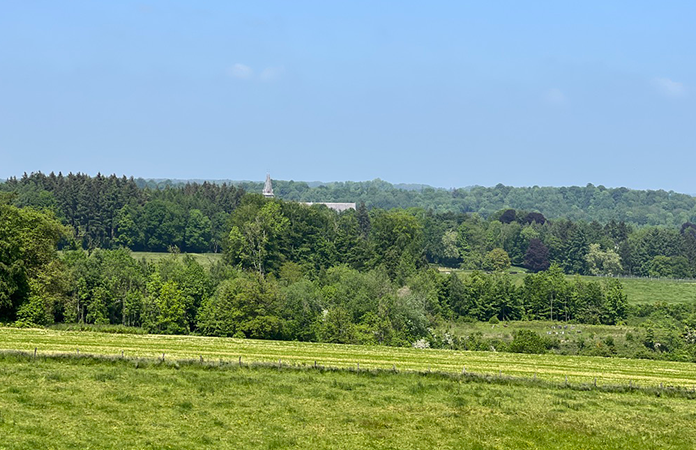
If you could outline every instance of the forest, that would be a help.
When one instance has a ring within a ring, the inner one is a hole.
[[[0,199],[0,322],[20,326],[49,325],[57,323],[120,327],[154,333],[187,334],[325,342],[487,349],[491,343],[471,335],[465,340],[439,332],[443,324],[470,321],[540,320],[584,324],[621,324],[636,317],[669,317],[669,326],[664,329],[645,329],[634,349],[637,357],[696,359],[696,307],[692,305],[630,305],[620,281],[612,277],[583,279],[578,276],[627,274],[667,277],[693,277],[696,258],[696,225],[688,222],[678,228],[651,226],[638,227],[613,220],[606,223],[548,219],[540,212],[505,209],[485,218],[477,214],[438,213],[417,208],[387,210],[359,205],[357,209],[338,213],[324,206],[265,198],[232,186],[203,183],[160,189],[139,188],[131,178],[73,176],[68,178],[52,177],[59,190],[25,189],[5,190]],[[533,333],[518,332],[511,343],[495,342],[497,350],[540,353],[552,350],[559,342]],[[213,247],[223,253],[223,259],[206,268],[186,253]],[[132,249],[169,250],[170,256],[150,263],[133,257]],[[525,267],[529,272],[518,284],[506,273],[512,265]],[[435,266],[464,268],[465,272],[444,273]]]
[[[286,200],[309,202],[364,202],[368,208],[394,209],[421,208],[439,213],[477,213],[486,218],[500,210],[511,209],[537,211],[552,219],[564,218],[574,221],[597,221],[604,224],[612,220],[624,222],[639,226],[650,225],[663,225],[678,228],[682,223],[696,221],[696,197],[690,195],[661,190],[638,190],[623,188],[609,188],[594,185],[562,187],[515,187],[499,184],[493,187],[475,186],[445,189],[415,184],[393,184],[377,179],[372,181],[352,182],[311,183],[291,181],[273,180],[276,197]],[[182,186],[188,183],[183,180],[145,180],[140,178],[135,180],[139,187],[153,189]],[[263,184],[259,182],[234,182],[227,179],[226,184],[233,184],[251,192],[261,192]]]
[[[427,263],[476,270],[488,270],[510,266],[524,266],[534,271],[543,270],[555,263],[567,274],[594,275],[621,275],[684,278],[696,277],[696,214],[685,213],[696,206],[694,197],[655,191],[601,190],[595,188],[490,188],[513,196],[516,191],[523,199],[517,203],[532,207],[514,209],[506,199],[501,208],[487,213],[439,211],[437,201],[427,202],[429,207],[390,208],[370,207],[377,197],[379,183],[347,183],[332,185],[344,197],[335,197],[329,188],[312,188],[325,192],[325,197],[310,197],[305,200],[323,201],[361,199],[360,186],[374,187],[372,200],[358,203],[358,209],[340,216],[324,208],[305,208],[293,201],[279,201],[272,211],[264,212],[259,220],[274,224],[277,237],[262,254],[247,255],[237,246],[244,232],[247,222],[254,220],[264,204],[260,198],[241,187],[228,184],[202,183],[145,185],[132,178],[111,176],[63,175],[34,173],[0,184],[0,189],[13,205],[52,212],[71,232],[71,242],[61,241],[61,247],[114,249],[127,248],[136,251],[225,252],[250,265],[260,258],[275,271],[284,260],[300,263],[305,271],[320,271],[337,264],[347,264],[356,269],[384,265],[393,278],[397,264],[422,266]],[[554,192],[564,198],[559,203],[587,214],[594,213],[605,218],[591,220],[550,217],[559,212],[545,206],[547,196],[539,192]],[[634,219],[641,217],[640,211],[660,207],[660,217],[683,218],[674,225],[648,225],[620,219],[626,207]],[[600,190],[603,197],[617,198],[603,209],[592,201]],[[390,236],[390,227],[399,227],[404,236]],[[277,182],[276,188],[282,199],[285,184]],[[414,194],[414,190],[394,189],[397,193]],[[487,196],[480,192],[475,195],[481,201]],[[398,254],[383,253],[399,248]],[[389,242],[399,238],[405,244]],[[406,254],[408,262],[398,260]],[[529,205],[536,198],[536,206]]]

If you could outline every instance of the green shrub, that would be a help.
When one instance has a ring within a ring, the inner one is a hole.
[[[511,352],[517,353],[540,354],[546,353],[547,348],[547,342],[540,336],[536,333],[530,330],[518,330],[513,333],[513,340],[507,349]]]

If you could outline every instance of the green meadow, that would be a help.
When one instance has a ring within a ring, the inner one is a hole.
[[[4,352],[0,354],[0,449],[115,449],[126,448],[153,449],[365,449],[692,449],[696,444],[694,399],[660,396],[639,391],[611,392],[477,381],[469,378],[423,373],[301,369],[209,364],[144,363],[127,359],[97,359],[85,357],[34,357]]]
[[[223,259],[222,253],[185,253],[192,257],[200,264],[204,267],[208,268],[215,263]],[[164,258],[173,256],[173,253],[159,252],[131,252],[132,257],[138,260],[144,260],[149,263],[155,263]],[[177,258],[181,258],[184,254],[177,254]]]
[[[696,302],[696,280],[680,280],[664,278],[626,278],[620,277],[619,279],[623,285],[629,303],[635,304],[648,303],[652,304],[657,302],[670,303],[692,303]],[[511,278],[516,285],[521,285],[526,274],[526,270],[522,268],[514,267],[508,271]],[[464,275],[472,272],[470,271],[441,268],[438,269],[442,272],[453,272]],[[606,277],[581,276],[580,278],[586,281],[594,280],[602,282]],[[569,282],[576,277],[572,275],[565,275]]]
[[[38,329],[0,328],[0,350],[37,351],[38,355],[70,354],[157,358],[164,356],[165,361],[191,359],[228,362],[262,362],[288,364],[307,367],[316,365],[328,367],[373,369],[395,369],[399,371],[428,371],[450,373],[466,372],[494,376],[507,376],[556,382],[583,383],[593,383],[596,378],[598,385],[613,385],[653,387],[661,385],[693,388],[696,383],[696,371],[692,363],[680,362],[547,354],[543,355],[389,347],[242,339],[189,336],[116,334]]]

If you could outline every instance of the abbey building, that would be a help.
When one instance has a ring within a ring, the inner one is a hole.
[[[304,202],[304,204],[311,206],[311,205],[318,204],[324,205],[333,210],[340,212],[345,211],[351,209],[356,209],[356,203],[347,203],[325,202]],[[262,193],[266,198],[273,198],[274,196],[270,174],[267,174]]]

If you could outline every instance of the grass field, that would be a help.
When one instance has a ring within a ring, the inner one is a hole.
[[[660,384],[692,388],[696,383],[696,365],[689,363],[630,359],[552,355],[534,355],[487,352],[468,352],[445,350],[384,347],[234,339],[191,336],[129,335],[36,329],[0,328],[0,350],[16,350],[32,352],[36,348],[40,354],[74,353],[117,356],[123,354],[127,357],[160,357],[165,353],[165,359],[194,359],[236,361],[241,357],[244,362],[274,362],[310,366],[316,361],[319,365],[330,367],[360,367],[366,369],[376,368],[404,370],[428,370],[452,373],[460,373],[464,367],[467,372],[530,378],[559,382],[567,380],[570,384],[596,382],[601,385],[614,384],[654,387]]]
[[[205,267],[209,267],[213,264],[221,260],[223,256],[222,253],[187,253],[192,257],[200,264]],[[171,256],[171,253],[161,252],[132,252],[132,257],[138,260],[144,259],[146,262],[153,263],[163,258]],[[184,254],[179,254],[180,258]]]
[[[564,341],[584,338],[589,341],[611,337],[617,345],[625,344],[627,332],[638,336],[639,328],[631,326],[610,325],[564,324],[567,328],[561,329],[559,322],[543,321],[517,321],[503,322],[493,325],[488,322],[475,321],[477,322],[447,322],[446,327],[439,331],[449,331],[456,336],[467,336],[471,334],[480,332],[483,338],[490,339],[498,339],[508,342],[512,340],[513,332],[521,330],[529,330],[539,334]]]
[[[651,396],[636,392],[612,393],[595,390],[583,391],[475,382],[437,375],[301,370],[224,366],[150,364],[138,365],[126,360],[95,360],[87,358],[47,358],[0,354],[0,449],[37,449],[68,448],[112,449],[121,448],[164,449],[230,448],[393,449],[693,449],[696,444],[694,400]]]
[[[685,280],[634,278],[619,278],[624,287],[629,302],[633,304],[662,302],[667,303],[692,303],[696,302],[696,280]],[[510,276],[515,284],[521,285],[526,274],[523,269],[517,268],[510,268]],[[581,279],[588,281],[592,280],[601,281],[605,279],[604,277],[598,277],[582,276]],[[460,274],[467,274],[472,271],[457,270],[453,271]],[[441,272],[451,272],[452,269],[439,268]],[[567,274],[566,278],[571,282],[575,277]]]
[[[696,281],[679,281],[663,279],[621,279],[630,303],[652,303],[656,302],[675,303],[692,303],[696,302]]]

